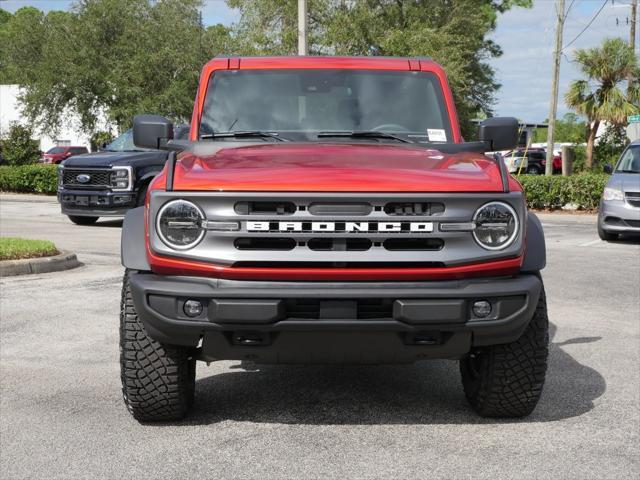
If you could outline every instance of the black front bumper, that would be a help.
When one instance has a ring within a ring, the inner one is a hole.
[[[137,202],[137,193],[132,191],[120,192],[115,192],[108,190],[77,190],[63,189],[58,191],[57,197],[61,207],[61,212],[66,215],[79,216],[124,216],[128,210],[135,207]]]
[[[543,285],[538,275],[526,274],[512,277],[439,282],[355,282],[345,283],[237,281],[191,277],[165,277],[152,274],[130,272],[130,283],[135,307],[149,335],[160,342],[196,347],[202,339],[199,358],[205,360],[251,360],[261,363],[406,363],[425,358],[458,358],[468,353],[472,347],[513,342],[523,333],[534,313]],[[471,309],[475,300],[489,300],[493,309],[487,318],[476,318]],[[183,312],[184,302],[190,299],[200,300],[204,307],[202,314],[191,319]]]

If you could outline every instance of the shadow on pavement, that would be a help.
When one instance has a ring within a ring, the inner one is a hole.
[[[618,239],[613,240],[609,240],[608,243],[617,244],[625,244],[640,245],[640,234],[635,234],[624,234],[620,235]]]
[[[515,420],[484,419],[476,415],[467,404],[462,390],[457,361],[429,361],[407,366],[273,366],[240,364],[232,366],[235,371],[201,379],[196,382],[196,403],[194,411],[181,425],[208,424],[227,420],[268,423],[333,425],[338,424],[436,424],[522,422],[546,422],[579,416],[594,408],[594,401],[606,391],[606,381],[597,371],[576,361],[563,347],[584,348],[584,344],[598,341],[601,337],[581,337],[550,345],[549,367],[544,392],[536,410],[528,418]],[[555,333],[555,326],[551,324],[551,339]]]
[[[119,219],[108,219],[104,220],[100,219],[98,222],[93,225],[95,227],[104,227],[121,228],[123,224],[123,219],[121,218],[117,218]]]

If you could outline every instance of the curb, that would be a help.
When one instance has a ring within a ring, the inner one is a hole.
[[[83,265],[78,260],[75,253],[67,252],[64,251],[59,254],[54,256],[33,258],[29,259],[0,261],[0,277],[22,275],[28,274],[47,273],[72,269]]]

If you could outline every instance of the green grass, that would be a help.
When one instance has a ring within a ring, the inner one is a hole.
[[[59,253],[53,242],[45,240],[36,240],[8,237],[0,237],[0,260],[11,260],[32,258],[56,255]]]

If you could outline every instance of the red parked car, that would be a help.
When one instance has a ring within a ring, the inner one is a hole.
[[[43,155],[42,159],[43,163],[53,164],[57,164],[70,157],[76,155],[88,153],[88,148],[81,146],[58,146],[50,149],[45,153]]]

